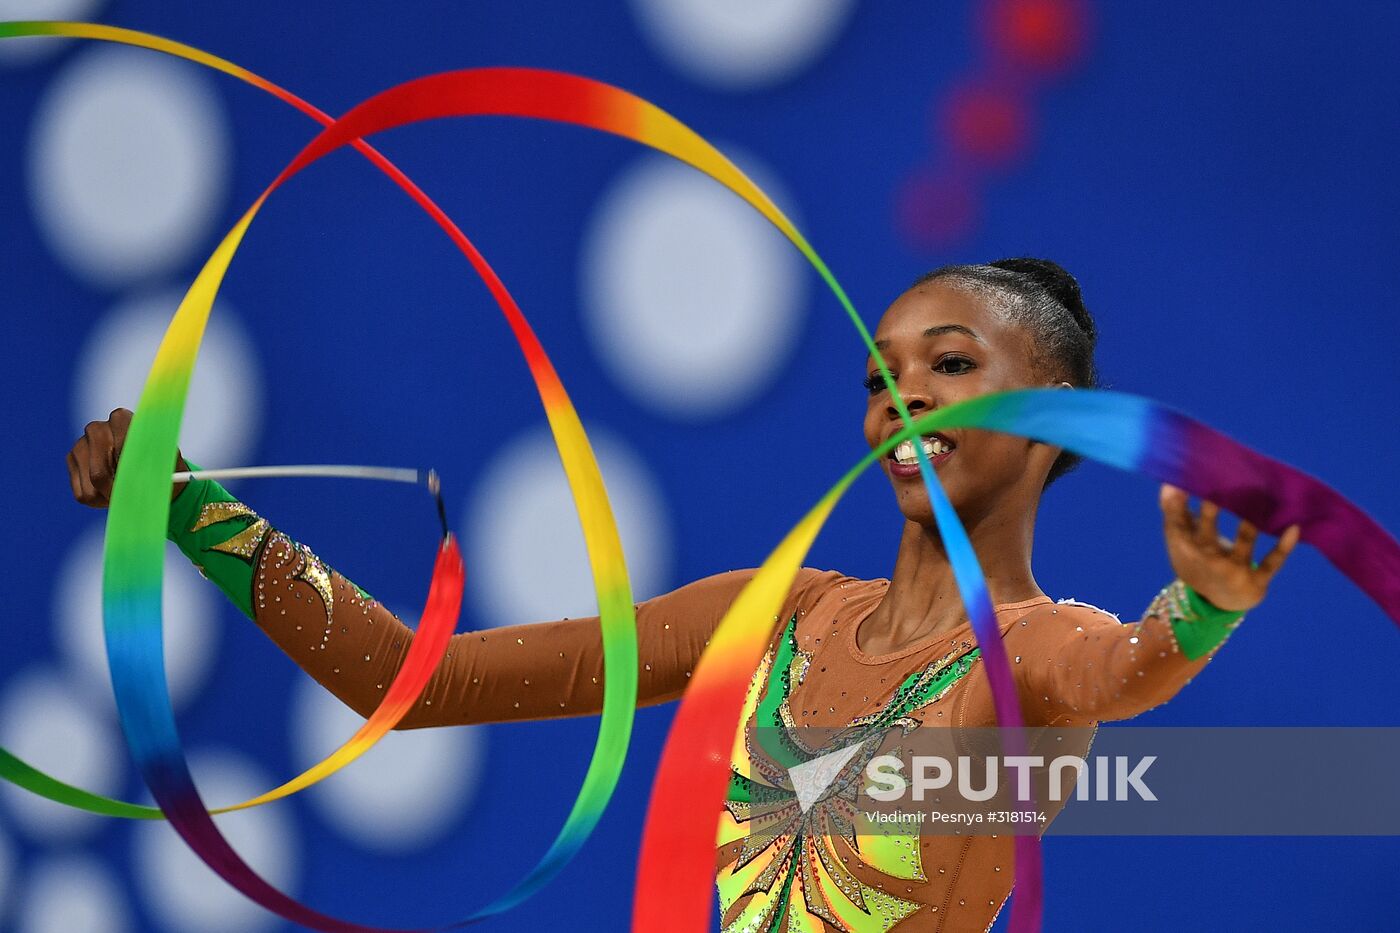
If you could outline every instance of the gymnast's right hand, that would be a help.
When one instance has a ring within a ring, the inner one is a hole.
[[[96,508],[108,508],[118,462],[133,416],[133,411],[119,407],[110,413],[108,420],[90,422],[67,456],[67,466],[73,494],[78,502]],[[189,469],[177,450],[175,472]],[[172,499],[178,494],[185,484],[180,482],[172,487]]]

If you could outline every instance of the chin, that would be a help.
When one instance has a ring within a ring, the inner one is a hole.
[[[920,482],[916,488],[896,489],[897,506],[905,519],[931,531],[936,530],[937,524],[927,489]],[[950,484],[945,483],[943,490],[954,510],[964,525],[969,524],[970,519],[981,512],[977,503],[983,501],[978,495],[969,496],[966,490],[960,488],[956,483]],[[945,479],[940,475],[940,481]]]
[[[926,490],[921,489],[908,492],[903,495],[897,495],[897,505],[901,513],[906,520],[930,529],[936,528],[936,519]]]

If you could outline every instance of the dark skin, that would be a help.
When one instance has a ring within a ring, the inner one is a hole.
[[[935,281],[904,292],[886,311],[874,336],[901,396],[914,418],[977,395],[1018,388],[1069,386],[1037,360],[1031,334],[1003,317],[994,302],[972,291]],[[993,604],[1017,602],[1043,596],[1030,569],[1035,521],[1043,485],[1061,449],[1019,437],[974,429],[953,429],[942,432],[955,448],[933,464],[981,562]],[[957,627],[967,618],[923,481],[886,457],[882,462],[905,520],[891,584],[878,607],[859,627],[857,638],[860,649],[877,656]],[[1260,603],[1272,578],[1297,543],[1299,528],[1290,527],[1254,569],[1249,566],[1258,530],[1242,520],[1235,540],[1222,539],[1217,532],[1218,507],[1206,501],[1196,516],[1183,490],[1163,485],[1160,496],[1168,554],[1176,575],[1218,608],[1245,612]],[[871,358],[865,372],[875,376],[864,423],[865,440],[873,448],[903,427],[902,419]]]
[[[106,509],[109,505],[118,462],[134,413],[127,409],[119,408],[112,411],[107,421],[94,421],[87,424],[83,436],[77,440],[67,456],[66,461],[72,492],[78,502],[95,508]],[[188,471],[188,466],[178,451],[173,472]],[[172,484],[172,499],[180,493],[186,483]]]
[[[916,417],[966,398],[1015,388],[1069,386],[1037,360],[1031,335],[1002,317],[994,302],[972,292],[934,281],[904,293],[888,308],[874,335],[909,412]],[[935,461],[936,471],[979,557],[993,603],[1018,602],[1043,595],[1030,570],[1035,520],[1043,486],[1060,448],[1010,435],[972,429],[953,429],[943,433],[955,448]],[[922,480],[886,458],[882,462],[905,520],[891,584],[876,611],[861,623],[857,637],[861,650],[882,655],[957,627],[966,617]],[[1195,515],[1184,491],[1163,485],[1161,495],[1167,549],[1175,574],[1218,608],[1245,612],[1261,602],[1269,582],[1298,541],[1298,527],[1289,528],[1254,569],[1249,566],[1258,530],[1242,520],[1235,541],[1220,538],[1215,527],[1219,509],[1207,501]],[[117,408],[106,421],[92,421],[66,457],[73,497],[87,505],[103,509],[109,504],[116,468],[132,419],[131,411]],[[870,359],[865,372],[876,375],[864,423],[865,438],[872,448],[901,428],[902,420]],[[178,452],[174,471],[188,469]]]

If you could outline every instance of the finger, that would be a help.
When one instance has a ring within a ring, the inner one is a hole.
[[[79,502],[83,502],[83,491],[80,476],[80,468],[72,450],[70,450],[66,457],[66,461],[72,492],[75,499]]]
[[[1219,539],[1217,524],[1219,512],[1219,507],[1211,501],[1202,500],[1199,519],[1196,526],[1194,538],[1197,543],[1203,547],[1208,549],[1216,546]]]
[[[1231,558],[1243,564],[1247,564],[1251,558],[1258,535],[1258,529],[1251,523],[1245,520],[1241,520],[1233,546],[1230,550]]]
[[[108,421],[112,434],[114,455],[119,457],[123,447],[134,414],[130,409],[118,408],[110,412]]]
[[[115,470],[116,457],[114,453],[111,426],[106,422],[94,422],[88,425],[86,436],[89,442],[88,449],[88,466],[89,478],[92,488],[103,504],[109,504]]]
[[[1188,507],[1188,497],[1185,491],[1168,484],[1163,484],[1160,491],[1159,500],[1164,516],[1164,528],[1168,535],[1190,536],[1194,529],[1194,521]]]
[[[89,444],[88,439],[85,435],[75,445],[69,456],[73,458],[78,486],[78,498],[84,505],[97,506],[99,501],[91,482],[89,472]]]
[[[1287,528],[1277,541],[1275,546],[1259,563],[1258,571],[1262,573],[1267,577],[1272,577],[1295,548],[1301,536],[1301,529],[1299,525],[1294,525]]]

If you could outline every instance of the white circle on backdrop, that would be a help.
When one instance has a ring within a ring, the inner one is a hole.
[[[91,692],[96,705],[116,714],[105,643],[102,608],[102,573],[103,529],[95,526],[78,538],[60,569],[55,600],[59,648],[79,684]],[[219,637],[217,589],[202,577],[173,544],[167,544],[163,597],[163,635],[166,676],[172,703],[178,709],[204,685],[217,652]]]
[[[118,733],[78,686],[47,668],[34,668],[9,681],[0,700],[0,745],[31,765],[67,783],[108,797],[120,789],[126,758]],[[16,824],[34,838],[50,842],[66,842],[85,837],[109,824],[111,819],[64,806],[5,782],[2,793]]]
[[[648,155],[638,158],[601,198],[586,234],[582,254],[582,294],[585,325],[595,351],[611,376],[640,403],[680,420],[714,419],[754,401],[779,375],[792,354],[801,327],[808,293],[803,259],[780,232],[741,199],[708,177],[671,159]],[[745,158],[745,171],[767,190],[773,189],[766,170]]]
[[[468,588],[476,600],[479,617],[487,625],[499,625],[597,615],[597,603],[580,524],[558,454],[548,430],[536,429],[517,438],[498,453],[474,489],[466,514],[467,562],[478,585]],[[603,431],[588,430],[619,531],[636,601],[661,593],[668,583],[672,564],[672,525],[664,497],[644,462],[623,441]]]
[[[164,929],[181,933],[250,933],[282,927],[281,918],[252,902],[212,872],[165,821],[141,821],[133,830],[134,867],[137,885],[151,913]],[[298,839],[289,811],[284,807],[264,806],[214,817],[220,830],[240,857],[273,886],[290,893],[300,877],[300,853]],[[229,751],[203,751],[189,756],[191,771],[202,798],[211,808],[237,803],[276,787],[277,780],[245,757]]]
[[[194,65],[137,49],[110,47],[85,50],[53,82],[38,106],[29,153],[29,188],[36,221],[54,253],[73,271],[97,286],[115,288],[173,271],[205,247],[228,187],[231,156],[227,123],[218,95]]]
[[[101,0],[7,0],[0,8],[0,18],[11,21],[34,20],[72,21],[92,20],[93,15],[102,4]],[[47,37],[25,37],[0,40],[0,64],[17,67],[29,65],[52,57],[71,41]]]
[[[225,301],[214,305],[195,368],[181,428],[180,449],[199,465],[208,468],[246,465],[260,434],[264,393],[258,354],[239,317]],[[80,352],[75,370],[72,415],[76,439],[90,421],[107,419],[113,408],[135,409],[161,339],[183,296],[180,291],[165,291],[126,299],[94,324]]]
[[[633,0],[632,4],[644,31],[673,66],[692,80],[724,90],[747,91],[778,83],[809,67],[827,50],[848,22],[855,6],[854,0]]]
[[[123,933],[131,928],[130,911],[118,881],[107,867],[94,859],[78,856],[60,856],[41,860],[28,881],[18,926],[19,933]]]
[[[350,765],[308,790],[307,795],[325,821],[344,836],[362,848],[389,854],[408,852],[436,841],[447,834],[475,797],[483,774],[485,731],[481,726],[419,729],[392,732]],[[301,678],[294,701],[292,737],[294,759],[301,770],[316,764],[350,738],[366,721],[310,678]]]

